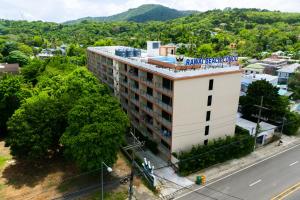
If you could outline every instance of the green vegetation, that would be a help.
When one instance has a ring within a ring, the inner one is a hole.
[[[250,153],[254,150],[254,139],[247,131],[243,133],[240,132],[234,136],[228,136],[224,139],[220,139],[212,141],[207,145],[203,145],[193,146],[191,150],[185,152],[181,152],[177,155],[175,154],[179,160],[178,166],[179,168],[179,173],[183,175],[187,175],[199,170],[203,169],[216,164],[224,162],[231,159],[238,158],[242,157]]]
[[[128,11],[118,14],[107,17],[87,17],[76,20],[65,22],[67,24],[71,24],[78,23],[80,22],[89,20],[90,21],[99,21],[97,22],[106,21],[130,21],[137,22],[158,21],[164,21],[174,19],[195,13],[195,11],[180,11],[166,7],[161,5],[153,4],[146,4],[137,8],[129,9]]]
[[[126,191],[122,191],[120,192],[114,192],[104,193],[104,200],[123,200],[127,198],[128,196],[127,192]],[[97,192],[95,193],[89,197],[86,198],[86,200],[97,200],[101,198],[100,195],[102,194],[99,192]]]
[[[45,61],[32,60],[30,64],[22,68],[23,76],[4,76],[0,83],[0,96],[3,100],[3,110],[8,113],[1,118],[3,129],[6,129],[5,122],[7,122],[7,127],[8,133],[5,139],[6,145],[10,147],[11,153],[16,159],[24,159],[34,161],[45,160],[62,153],[69,159],[75,161],[82,170],[89,170],[98,169],[101,165],[101,160],[104,160],[107,164],[111,165],[116,161],[119,148],[129,124],[127,117],[121,109],[117,100],[111,96],[107,87],[103,85],[84,67],[78,67],[72,63],[71,57],[54,57]],[[23,89],[24,82],[34,86]],[[11,105],[12,99],[16,102],[11,109],[6,108]]]
[[[292,54],[294,58],[300,58],[300,43],[299,39],[300,31],[300,26],[299,22],[300,14],[294,13],[271,12],[271,11],[255,9],[228,9],[222,10],[215,10],[199,13],[165,22],[152,21],[144,23],[129,22],[125,21],[121,22],[116,21],[112,22],[97,22],[86,20],[76,24],[65,24],[49,23],[38,21],[34,22],[18,21],[0,20],[0,52],[5,58],[11,50],[18,50],[28,55],[30,51],[20,48],[20,44],[28,45],[35,54],[43,48],[52,48],[64,44],[71,44],[84,49],[88,46],[106,44],[122,45],[138,47],[146,47],[146,40],[160,40],[164,43],[180,43],[187,44],[179,49],[179,53],[194,56],[215,56],[229,54],[235,51],[241,56],[261,57],[261,52],[265,51],[272,52],[280,50],[288,52]],[[229,44],[235,44],[236,48],[232,49]]]
[[[7,157],[0,156],[0,172],[6,163],[6,161],[7,161],[11,158]],[[0,190],[1,188],[1,183],[0,185]]]
[[[109,165],[115,163],[118,147],[123,141],[124,134],[129,124],[126,115],[121,111],[118,101],[110,95],[109,89],[100,83],[86,68],[80,67],[86,64],[85,50],[87,46],[121,45],[145,48],[147,40],[161,40],[164,44],[173,43],[182,44],[177,53],[189,56],[221,56],[237,52],[241,56],[261,57],[264,51],[271,52],[281,50],[291,54],[294,59],[300,59],[300,14],[294,13],[286,13],[255,9],[234,9],[214,10],[178,18],[186,14],[157,5],[145,5],[138,9],[131,10],[100,22],[88,19],[72,24],[60,24],[37,21],[33,22],[21,21],[0,20],[0,62],[19,63],[22,68],[20,76],[4,76],[0,78],[0,126],[1,136],[8,132],[5,142],[10,148],[13,156],[20,159],[41,160],[50,158],[58,154],[62,154],[75,162],[84,170],[88,170],[98,168],[104,159]],[[287,120],[295,123],[286,124],[284,132],[290,135],[296,133],[299,126],[299,115],[288,112],[288,100],[278,95],[277,89],[264,82],[257,81],[250,86],[246,97],[241,98],[242,110],[245,117],[250,118],[258,111],[252,106],[260,103],[260,97],[264,95],[264,106],[271,109],[262,114],[271,120],[282,121],[282,117],[286,116]],[[225,150],[222,154],[224,158],[220,158],[212,153],[212,157],[205,157],[200,163],[192,163],[188,162],[193,169],[181,162],[180,167],[183,174],[220,162],[224,159],[242,156],[250,152],[251,138],[242,141],[238,133],[236,137],[229,137],[224,140],[218,140],[204,147],[194,147],[192,151],[180,154],[178,159],[182,160],[193,154],[200,154],[230,142],[236,142],[243,145]],[[299,98],[299,73],[290,80],[289,86],[294,92],[294,98]],[[52,52],[55,57],[43,60],[32,58],[43,50]],[[150,141],[145,143],[153,152],[157,152],[157,144]],[[161,20],[174,19],[167,21],[156,21],[158,16]],[[233,153],[233,157],[228,157],[227,152]]]
[[[296,113],[290,112],[289,107],[289,102],[287,98],[279,95],[278,92],[278,88],[274,86],[265,80],[256,81],[249,85],[248,90],[246,96],[240,97],[240,104],[242,107],[242,113],[245,118],[254,120],[253,115],[258,115],[258,108],[254,105],[260,105],[261,97],[263,97],[263,106],[267,108],[262,111],[262,116],[272,123],[277,123],[277,125],[281,125],[284,115],[288,122],[284,128],[283,133],[288,135],[292,135],[297,134],[300,126],[300,116]]]
[[[6,75],[1,78],[0,79],[0,114],[1,112],[0,119],[0,134],[1,138],[6,132],[7,126],[6,128],[6,123],[11,116],[20,105],[22,101],[31,96],[31,89],[30,85],[25,84],[24,79],[20,76],[16,76]]]
[[[296,99],[300,99],[300,72],[296,72],[293,76],[289,78],[288,82],[288,86],[291,91],[292,89],[293,94],[293,98]]]

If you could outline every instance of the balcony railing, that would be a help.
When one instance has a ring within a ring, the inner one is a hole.
[[[167,104],[160,99],[158,98],[155,99],[157,104],[161,107],[167,111],[172,112],[173,110],[172,106],[168,104]]]
[[[148,94],[145,90],[141,90],[141,94],[147,99],[153,102],[154,102],[154,98],[153,95]]]
[[[169,128],[173,127],[172,126],[172,121],[169,119],[167,119],[163,117],[162,116],[161,114],[156,112],[155,115],[158,120],[162,123]]]
[[[123,91],[121,91],[121,95],[127,98],[128,98],[128,93],[127,93]]]
[[[173,89],[172,88],[168,88],[164,86],[160,83],[156,82],[155,84],[156,88],[157,89],[163,93],[168,95],[171,96],[173,95]]]
[[[136,92],[137,93],[139,93],[139,87],[138,87],[134,84],[133,83],[129,83],[129,85],[131,89],[132,90]]]
[[[169,143],[172,136],[172,133],[171,132],[166,130],[162,130],[162,129],[156,126],[154,128],[155,132],[156,132],[161,136],[162,136],[163,139]]]
[[[149,108],[147,105],[143,104],[142,103],[141,107],[144,111],[151,115],[155,114],[154,113],[153,109]]]
[[[113,71],[108,71],[107,73],[108,75],[113,77]]]
[[[149,86],[153,86],[153,79],[151,80],[147,79],[147,77],[141,77],[141,80]]]
[[[139,100],[138,100],[133,97],[130,98],[131,102],[132,102],[136,105],[139,106],[140,104],[139,105]]]
[[[122,84],[127,86],[128,84],[128,80],[123,78],[122,77],[120,82],[122,83]]]

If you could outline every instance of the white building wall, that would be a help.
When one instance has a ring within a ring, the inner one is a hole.
[[[202,145],[207,138],[210,141],[215,138],[223,137],[226,135],[234,135],[236,116],[238,105],[240,90],[241,72],[231,74],[226,74],[211,76],[207,76],[191,79],[179,80],[174,82],[173,117],[172,144],[172,152],[177,152],[181,150],[188,150],[194,145],[200,144]],[[210,78],[214,80],[213,90],[209,92],[209,82]],[[211,117],[210,121],[206,122],[206,112],[211,110]],[[207,106],[208,95],[212,95],[212,106]],[[205,126],[210,125],[209,135],[205,137]]]

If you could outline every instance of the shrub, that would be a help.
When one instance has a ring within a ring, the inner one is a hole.
[[[177,157],[179,160],[178,166],[179,168],[179,173],[182,175],[187,175],[194,172],[225,161],[236,158],[239,158],[248,154],[252,152],[254,148],[254,138],[248,134],[249,135],[238,135],[232,136],[228,136],[222,139],[220,138],[212,142],[207,145],[203,145],[193,146],[190,151],[180,152]]]

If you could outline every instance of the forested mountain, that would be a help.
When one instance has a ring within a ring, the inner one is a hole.
[[[129,22],[103,22],[85,21],[75,24],[63,24],[43,22],[39,21],[35,22],[2,20],[0,23],[0,50],[7,41],[15,41],[23,45],[27,45],[35,51],[37,47],[54,47],[61,44],[74,44],[81,45],[83,49],[88,46],[97,45],[125,45],[145,48],[147,40],[160,40],[164,43],[179,43],[190,44],[188,49],[185,48],[179,49],[179,53],[195,56],[211,56],[228,54],[233,51],[237,52],[240,56],[257,56],[264,51],[270,52],[279,50],[288,51],[299,57],[300,45],[300,13],[286,13],[255,9],[225,9],[223,10],[213,10],[163,22],[153,21],[143,23]],[[237,48],[231,50],[230,46],[233,42]]]
[[[180,11],[156,4],[146,4],[135,8],[127,10],[129,11],[124,12],[114,15],[106,17],[87,17],[65,22],[67,24],[69,24],[81,22],[85,20],[90,21],[132,21],[137,22],[158,21],[164,21],[173,19],[178,18],[189,15],[196,12],[197,11]]]

